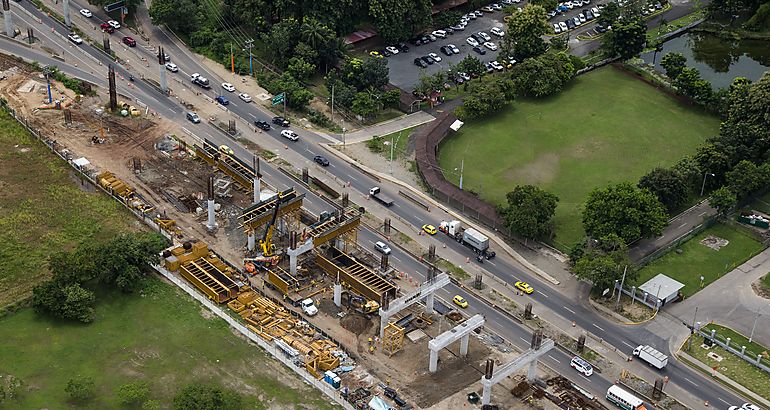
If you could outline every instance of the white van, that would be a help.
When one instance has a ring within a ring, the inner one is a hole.
[[[571,361],[570,366],[574,368],[585,376],[590,377],[593,373],[593,369],[591,365],[586,361],[579,356],[575,356]]]

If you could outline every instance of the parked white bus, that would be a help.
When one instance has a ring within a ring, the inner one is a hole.
[[[624,410],[646,410],[644,406],[644,402],[640,399],[616,385],[612,385],[608,390],[606,396],[607,400]]]

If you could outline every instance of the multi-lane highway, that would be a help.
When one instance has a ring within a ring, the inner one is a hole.
[[[102,52],[87,44],[75,46],[66,39],[69,30],[38,10],[30,2],[11,3],[17,25],[21,27],[25,24],[36,27],[36,35],[46,47],[62,51],[64,62],[53,58],[34,48],[28,48],[6,39],[0,41],[0,50],[34,61],[59,66],[63,72],[106,87],[107,64],[114,64],[119,75],[125,78],[131,73],[145,72],[148,78],[157,78],[158,69],[155,64],[154,49],[139,46],[131,50],[151,62],[149,72],[141,63],[133,68],[116,64]],[[533,299],[536,309],[548,309],[594,334],[619,350],[628,353],[638,344],[649,344],[668,353],[668,342],[645,328],[619,325],[599,315],[590,307],[570,295],[565,295],[549,283],[503,256],[482,265],[486,271],[509,283],[522,279],[533,285],[537,291]],[[207,138],[216,144],[227,144],[233,149],[236,156],[248,163],[253,154],[205,122],[195,125],[186,122],[183,108],[176,99],[166,96],[146,82],[121,80],[118,88],[120,93],[140,101],[163,116],[180,123],[202,138]],[[745,401],[713,381],[672,358],[668,366],[660,375],[669,377],[670,383],[690,392],[700,400],[720,405],[735,404]],[[180,73],[168,73],[168,77],[179,76],[181,82],[169,81],[170,87],[191,87],[188,74],[196,72],[208,77],[212,83],[212,91],[203,91],[211,97],[218,95],[221,78],[209,70],[162,29],[154,27],[148,35],[172,57],[172,61],[179,66]],[[482,313],[486,318],[488,328],[520,347],[529,346],[530,330],[451,284],[439,293],[448,301],[454,294],[462,294],[470,301],[469,313]],[[343,161],[333,160],[327,171],[350,183],[351,199],[362,198],[374,184],[381,185],[388,196],[398,197],[395,186],[388,183],[380,184]],[[560,350],[554,350],[545,360],[546,364],[596,394],[602,395],[612,382],[596,374],[587,380],[569,368],[570,357]],[[308,163],[320,152],[317,143],[337,138],[297,129],[301,139],[295,143],[285,140],[276,129],[259,134],[259,138],[271,138],[286,144]],[[299,186],[290,178],[270,165],[263,165],[262,171],[267,181],[278,190],[292,186],[307,195],[306,207],[316,214],[331,207],[325,200]],[[441,211],[430,212],[407,201],[397,201],[389,211],[416,227],[450,217]],[[256,120],[270,121],[272,115],[257,104],[236,101],[227,106],[231,113],[250,123]],[[424,264],[395,248],[390,261],[400,270],[414,273],[421,278],[426,270]],[[432,240],[447,246],[440,251],[468,256],[467,248],[440,234]],[[363,247],[371,248],[373,242],[381,239],[377,233],[364,229],[358,237]],[[87,21],[74,14],[80,7],[70,1],[74,23],[83,27],[86,33],[93,32],[89,27],[99,21]],[[122,36],[131,34],[117,32],[113,36],[113,48]],[[104,13],[96,12],[91,20],[98,19]],[[256,140],[256,134],[247,131],[248,137]],[[368,202],[367,206],[380,206]]]

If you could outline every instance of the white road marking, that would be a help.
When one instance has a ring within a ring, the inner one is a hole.
[[[605,330],[598,326],[599,325],[593,324],[591,325],[595,327],[598,329],[603,332],[605,331]]]
[[[564,305],[564,309],[572,313],[572,314],[576,314],[576,312],[565,306]]]
[[[489,263],[494,266],[495,266],[497,265],[493,262],[488,260],[488,264]]]
[[[708,212],[705,211],[701,213],[697,216],[703,216]]]
[[[684,377],[684,379],[695,386],[699,386],[698,385],[688,378],[686,377]]]
[[[519,339],[526,343],[530,343],[530,341],[521,337],[519,337]]]
[[[682,224],[677,228],[681,228],[687,225],[687,223],[684,223]]]
[[[561,363],[560,361],[549,354],[548,357],[555,361],[555,362],[560,363]]]
[[[538,293],[547,298],[549,297],[546,295],[546,294],[539,291],[537,291]]]
[[[392,258],[400,262],[402,262],[401,259],[394,255],[392,255]]]
[[[635,349],[635,346],[633,346],[628,343],[624,341],[622,341],[622,343],[629,347],[633,349]]]
[[[731,404],[721,398],[718,398],[718,400],[722,401],[724,403],[729,406]]]

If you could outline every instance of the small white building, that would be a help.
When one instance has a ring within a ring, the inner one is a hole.
[[[663,274],[659,274],[637,288],[640,291],[648,293],[648,300],[654,301],[656,297],[661,301],[661,307],[667,303],[672,302],[678,298],[679,292],[685,285]]]

